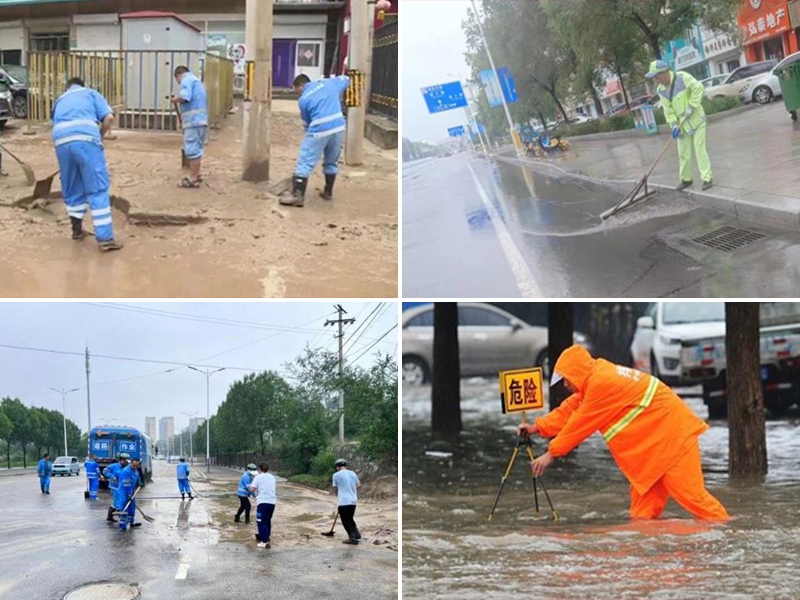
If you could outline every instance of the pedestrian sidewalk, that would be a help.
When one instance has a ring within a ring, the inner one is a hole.
[[[698,203],[745,220],[800,231],[800,124],[792,122],[782,102],[778,101],[765,106],[754,108],[708,125],[708,150],[712,165],[714,187],[705,192],[701,191],[702,182],[695,164],[694,185],[685,192]],[[550,159],[527,159],[537,170],[552,174],[554,170],[598,180],[624,194],[645,174],[668,140],[668,134],[662,133],[646,137],[582,141],[580,137],[570,138],[570,151]],[[648,181],[663,192],[673,193],[678,183],[678,165],[677,148],[674,141]]]

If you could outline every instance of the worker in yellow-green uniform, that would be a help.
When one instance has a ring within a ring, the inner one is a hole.
[[[706,117],[702,104],[705,90],[704,86],[691,75],[682,71],[673,72],[663,60],[652,61],[646,77],[656,80],[660,102],[663,107],[666,121],[672,130],[672,137],[677,139],[679,158],[679,169],[680,183],[676,190],[682,190],[693,184],[692,145],[696,156],[697,164],[703,182],[702,189],[706,190],[713,186],[711,165],[706,146],[706,132],[707,128]]]

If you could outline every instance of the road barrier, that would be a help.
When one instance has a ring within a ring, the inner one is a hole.
[[[114,111],[118,127],[149,130],[175,130],[179,128],[177,116],[170,100],[180,89],[174,77],[174,69],[178,66],[185,66],[203,80],[208,94],[209,125],[217,127],[233,105],[233,62],[225,58],[199,51],[70,51],[66,52],[28,52],[29,81],[28,104],[29,124],[49,122],[56,99],[66,91],[66,82],[72,77],[80,77],[88,87],[94,88],[106,98]]]

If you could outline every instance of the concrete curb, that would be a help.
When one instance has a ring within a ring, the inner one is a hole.
[[[16,468],[9,470],[8,469],[0,470],[0,478],[4,477],[36,474],[36,468]]]
[[[800,232],[800,198],[783,196],[715,185],[712,192],[694,191],[690,189],[684,192],[677,192],[674,186],[648,182],[649,187],[656,189],[659,193],[676,197],[688,197],[696,203],[742,220],[754,222],[762,225],[791,231]],[[555,172],[562,176],[602,186],[620,193],[621,197],[628,193],[638,180],[614,180],[597,178],[569,171],[552,164],[529,158],[521,159],[511,156],[494,155],[499,159],[510,163],[529,166],[541,174],[551,175]]]

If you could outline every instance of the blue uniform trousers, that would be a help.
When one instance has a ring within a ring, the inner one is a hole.
[[[331,135],[322,137],[306,136],[301,144],[295,174],[301,177],[308,178],[311,174],[323,155],[323,174],[334,175],[338,173],[338,163],[345,137],[345,132],[341,131]]]

